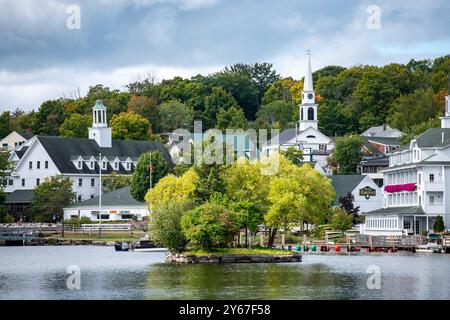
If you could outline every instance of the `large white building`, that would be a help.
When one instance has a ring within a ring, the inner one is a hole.
[[[292,146],[296,147],[304,151],[304,160],[308,162],[316,162],[323,168],[327,168],[327,158],[331,153],[334,147],[334,141],[318,130],[318,107],[314,90],[310,53],[308,50],[307,55],[307,71],[304,82],[304,87],[302,93],[302,102],[299,106],[299,122],[296,128],[287,129],[283,131],[278,135],[271,139],[263,148],[264,153],[269,154],[274,151],[280,150],[284,150]]]
[[[20,199],[22,210],[27,199],[24,199],[24,195],[31,196],[31,191],[47,178],[52,176],[61,175],[70,178],[78,202],[98,196],[100,191],[99,180],[100,166],[103,175],[115,173],[119,175],[131,175],[141,154],[151,151],[160,151],[171,166],[171,157],[162,143],[153,141],[116,140],[111,139],[111,129],[107,126],[106,108],[100,99],[93,108],[93,124],[89,131],[89,139],[77,138],[69,138],[50,136],[35,136],[11,152],[9,160],[13,163],[14,168],[7,178],[5,191],[9,194],[7,200],[11,208],[15,208],[14,199]],[[19,215],[23,213],[13,212],[13,214]]]
[[[446,96],[445,116],[441,118],[441,128],[435,128],[429,129],[415,139],[411,141],[409,145],[389,155],[389,166],[382,171],[384,177],[383,208],[370,212],[366,216],[364,234],[384,235],[420,234],[423,230],[432,231],[435,220],[438,215],[443,217],[446,228],[450,227],[450,96]]]

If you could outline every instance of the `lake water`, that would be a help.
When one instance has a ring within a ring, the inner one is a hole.
[[[165,253],[114,252],[114,247],[76,246],[66,247],[0,247],[0,299],[203,299],[450,299],[450,255],[440,254],[413,254],[409,253],[377,254],[362,253],[358,255],[307,254],[303,256],[303,262],[291,264],[169,265],[164,263]],[[80,271],[80,290],[69,290],[66,283],[69,276],[66,269],[72,265],[78,266]],[[366,272],[370,266],[378,266],[381,273],[381,289],[368,289],[367,280],[372,275]]]

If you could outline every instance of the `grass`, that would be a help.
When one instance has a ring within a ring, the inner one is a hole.
[[[201,255],[216,255],[223,254],[242,255],[240,254],[247,255],[265,254],[272,255],[289,255],[293,253],[291,252],[274,249],[257,247],[258,248],[247,249],[249,248],[219,248],[213,249],[209,251],[200,249],[201,250],[193,250],[184,252],[183,254],[200,256]]]
[[[102,232],[101,237],[98,236],[98,232],[92,232],[92,235],[86,234],[69,232],[65,231],[64,234],[64,238],[62,238],[61,233],[52,235],[46,238],[52,239],[69,240],[92,240],[97,241],[101,240],[110,241],[119,241],[138,240],[146,234],[142,231],[133,231],[133,235],[130,235],[130,232]]]

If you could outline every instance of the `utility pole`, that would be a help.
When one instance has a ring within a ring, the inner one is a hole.
[[[150,159],[149,168],[150,184],[150,189],[152,189],[152,175],[153,171],[152,158],[152,153],[150,150]]]
[[[99,154],[99,218],[100,222],[99,233],[99,239],[101,236],[101,228],[102,210],[102,156],[100,152]]]

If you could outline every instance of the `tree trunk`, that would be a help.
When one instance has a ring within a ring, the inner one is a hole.
[[[248,245],[248,230],[246,226],[245,228],[245,246],[247,249]]]
[[[268,247],[273,247],[275,239],[276,233],[277,233],[277,229],[275,227],[274,229],[270,228],[269,230]]]

